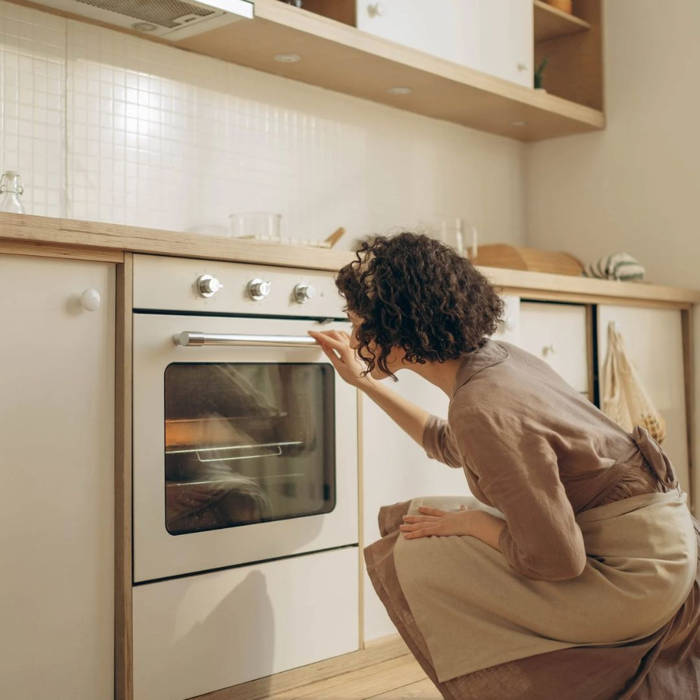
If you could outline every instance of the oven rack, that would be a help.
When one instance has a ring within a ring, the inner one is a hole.
[[[235,445],[212,447],[203,447],[187,449],[172,449],[164,451],[166,455],[185,454],[194,454],[200,463],[204,463],[230,461],[235,461],[273,456],[274,457],[283,455],[283,447],[303,445],[303,441],[284,441],[282,442],[259,443],[250,445]],[[269,448],[272,450],[261,454],[247,455],[234,455],[226,457],[202,457],[200,453],[212,453],[235,450],[255,449],[256,448]]]
[[[175,488],[202,485],[208,485],[218,483],[223,483],[237,481],[239,480],[232,477],[230,478],[219,478],[207,480],[189,481],[166,481],[166,488]],[[305,472],[294,472],[296,473],[247,476],[246,478],[254,481],[284,479],[299,479],[305,476]]]

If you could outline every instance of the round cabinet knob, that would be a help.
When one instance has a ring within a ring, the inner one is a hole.
[[[247,291],[252,300],[259,301],[267,297],[271,290],[271,283],[257,278],[248,282]]]
[[[517,63],[517,70],[522,72],[528,69],[528,64],[522,61]]]
[[[304,283],[299,283],[294,287],[293,294],[295,301],[301,304],[305,303],[314,297],[315,293],[315,289],[311,285]]]
[[[85,289],[80,296],[80,303],[83,309],[87,311],[95,311],[101,306],[101,297],[100,292],[93,288]]]
[[[556,354],[555,346],[552,344],[549,345],[542,348],[542,357],[546,357],[550,355]]]
[[[224,287],[216,278],[207,274],[206,275],[202,275],[197,279],[196,286],[200,295],[207,298],[212,296]]]
[[[376,17],[384,15],[384,8],[381,3],[377,2],[375,3],[371,3],[367,5],[367,12],[370,17]]]

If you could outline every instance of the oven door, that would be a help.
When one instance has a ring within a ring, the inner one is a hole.
[[[357,544],[357,391],[339,378],[319,347],[305,334],[308,329],[348,328],[346,323],[320,324],[311,321],[142,314],[134,313],[133,428],[134,582],[140,582],[344,546]]]

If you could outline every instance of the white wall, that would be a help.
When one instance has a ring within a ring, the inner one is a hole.
[[[700,288],[700,234],[700,180],[698,173],[700,161],[700,92],[697,85],[700,72],[700,4],[695,0],[607,0],[604,4],[606,109],[607,129],[601,132],[540,142],[527,146],[526,173],[528,244],[540,248],[569,251],[587,262],[613,251],[625,250],[639,259],[646,268],[648,279],[654,282]]]
[[[226,227],[230,211],[281,211],[283,235],[319,239],[343,224],[348,232],[340,247],[349,247],[353,238],[397,226],[412,226],[442,217],[461,217],[477,226],[483,241],[524,241],[523,145],[518,142],[412,114],[153,43],[146,40],[0,1],[0,170],[18,169],[24,180],[27,213],[105,221],[178,230],[215,230]]]

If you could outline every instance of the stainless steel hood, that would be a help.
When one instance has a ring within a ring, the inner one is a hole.
[[[254,0],[208,0],[204,2],[195,0],[33,0],[36,4],[116,26],[140,31],[146,35],[157,36],[167,40],[176,41],[208,31],[245,18],[251,19],[254,14]]]

